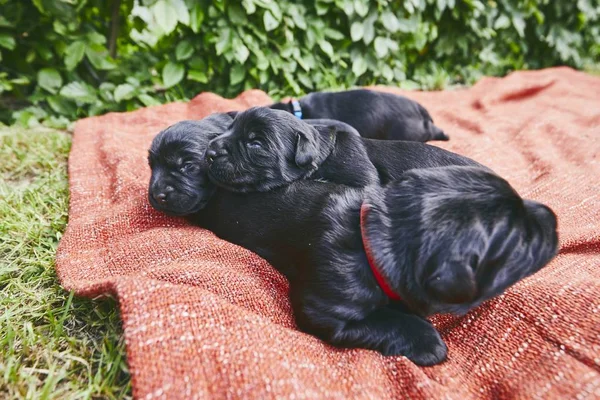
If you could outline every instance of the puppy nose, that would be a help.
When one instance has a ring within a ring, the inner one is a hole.
[[[206,153],[206,158],[209,163],[212,163],[217,156],[217,152],[215,150],[211,149],[208,149]]]
[[[164,205],[168,203],[168,194],[174,191],[174,188],[171,186],[165,186],[164,190],[153,192],[153,197],[159,204]]]
[[[167,194],[161,192],[157,194],[153,194],[154,199],[160,204],[163,205],[167,203]]]

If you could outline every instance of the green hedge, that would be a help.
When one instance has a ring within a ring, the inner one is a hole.
[[[319,0],[315,1],[273,0],[0,0],[0,120],[31,125],[40,122],[60,127],[77,118],[189,98],[207,89],[229,97],[247,88],[261,88],[275,97],[325,89],[377,83],[440,90],[450,83],[469,84],[482,75],[501,75],[510,70],[568,64],[577,68],[598,63],[600,51],[599,0],[390,0]]]

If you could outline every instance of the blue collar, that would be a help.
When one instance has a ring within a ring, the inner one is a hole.
[[[290,104],[291,104],[293,109],[293,113],[298,119],[302,119],[303,115],[299,101],[295,99],[291,99],[293,100],[290,100]]]

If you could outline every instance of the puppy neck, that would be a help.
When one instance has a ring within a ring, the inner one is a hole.
[[[364,250],[371,269],[377,282],[386,296],[393,301],[404,301],[408,299],[405,293],[405,263],[398,262],[397,255],[390,251],[394,246],[390,233],[391,223],[387,215],[387,207],[384,200],[384,191],[370,191],[362,203],[360,211],[360,227]]]
[[[378,284],[386,296],[393,301],[401,301],[402,299],[398,293],[396,293],[388,283],[387,279],[383,274],[382,270],[374,256],[368,232],[365,225],[371,206],[367,203],[362,203],[360,210],[360,226],[363,245],[368,263]]]

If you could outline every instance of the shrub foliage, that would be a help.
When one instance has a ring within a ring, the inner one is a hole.
[[[499,75],[511,70],[561,65],[580,67],[598,62],[600,51],[600,0],[403,0],[318,0],[314,1],[278,0],[0,0],[0,120],[31,125],[40,121],[60,127],[77,118],[189,98],[201,91],[210,90],[226,96],[232,96],[247,88],[261,88],[273,96],[296,95],[315,90],[371,84],[389,84],[428,89],[441,89],[448,83],[470,83],[482,74]]]

